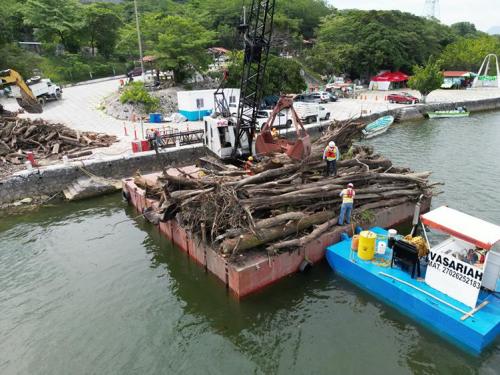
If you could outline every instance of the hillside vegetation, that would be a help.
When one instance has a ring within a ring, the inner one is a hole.
[[[297,91],[305,87],[300,68],[305,67],[322,75],[346,74],[353,78],[368,78],[383,69],[400,70],[411,74],[414,66],[423,65],[431,58],[437,59],[444,69],[476,69],[486,53],[500,53],[500,37],[478,32],[473,24],[462,22],[451,26],[398,11],[383,11],[337,10],[324,0],[276,0],[275,24],[269,78],[280,76],[266,85],[268,93],[291,90]],[[58,82],[70,82],[124,73],[138,63],[138,48],[133,1],[125,0],[118,4],[106,2],[81,3],[76,0],[2,0],[4,17],[0,20],[0,69],[14,68],[27,77],[38,71]],[[250,0],[140,0],[139,4],[140,22],[144,54],[156,56],[156,65],[165,70],[173,70],[179,83],[195,71],[205,73],[213,58],[207,52],[208,47],[218,46],[233,50],[241,50],[242,41],[236,30],[241,18],[243,3],[249,8]],[[19,47],[18,41],[36,41],[42,43],[40,55]],[[229,69],[238,74],[236,65]]]

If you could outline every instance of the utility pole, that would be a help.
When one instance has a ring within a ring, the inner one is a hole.
[[[439,0],[427,0],[425,1],[424,10],[424,15],[426,18],[433,19],[439,19],[440,15],[439,12],[440,14]]]
[[[134,6],[136,22],[136,26],[138,38],[139,53],[140,55],[141,75],[144,82],[144,68],[143,57],[142,44],[140,31],[139,20],[137,5],[137,0],[134,0]]]

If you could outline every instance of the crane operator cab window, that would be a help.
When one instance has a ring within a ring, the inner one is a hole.
[[[232,145],[229,138],[229,127],[227,126],[223,127],[218,127],[219,136],[221,147],[225,148],[228,147],[232,147]]]

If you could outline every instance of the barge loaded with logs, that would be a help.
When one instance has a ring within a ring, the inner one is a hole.
[[[429,172],[416,172],[393,165],[391,161],[375,153],[371,147],[352,145],[352,140],[361,133],[365,123],[349,121],[334,124],[311,145],[311,155],[304,160],[298,161],[280,153],[262,157],[249,171],[208,156],[200,159],[196,164],[181,168],[166,166],[162,172],[146,175],[138,175],[123,181],[123,196],[176,245],[221,280],[239,298],[258,290],[290,274],[304,269],[324,258],[326,247],[339,241],[342,232],[352,233],[356,226],[366,227],[375,225],[388,228],[412,219],[417,204],[423,212],[428,211],[435,184],[428,183]],[[354,210],[351,225],[337,226],[341,202],[340,193],[348,183],[353,183],[356,191]],[[322,158],[324,146],[334,140],[344,157],[337,162],[338,174],[334,177],[325,177],[325,167]]]

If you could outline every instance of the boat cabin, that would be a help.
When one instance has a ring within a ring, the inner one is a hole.
[[[421,216],[422,225],[448,235],[447,239],[430,249],[428,265],[425,280],[428,285],[446,294],[470,307],[475,308],[481,287],[496,292],[500,292],[500,249],[494,249],[494,245],[500,241],[500,226],[485,221],[447,207],[443,206]]]

